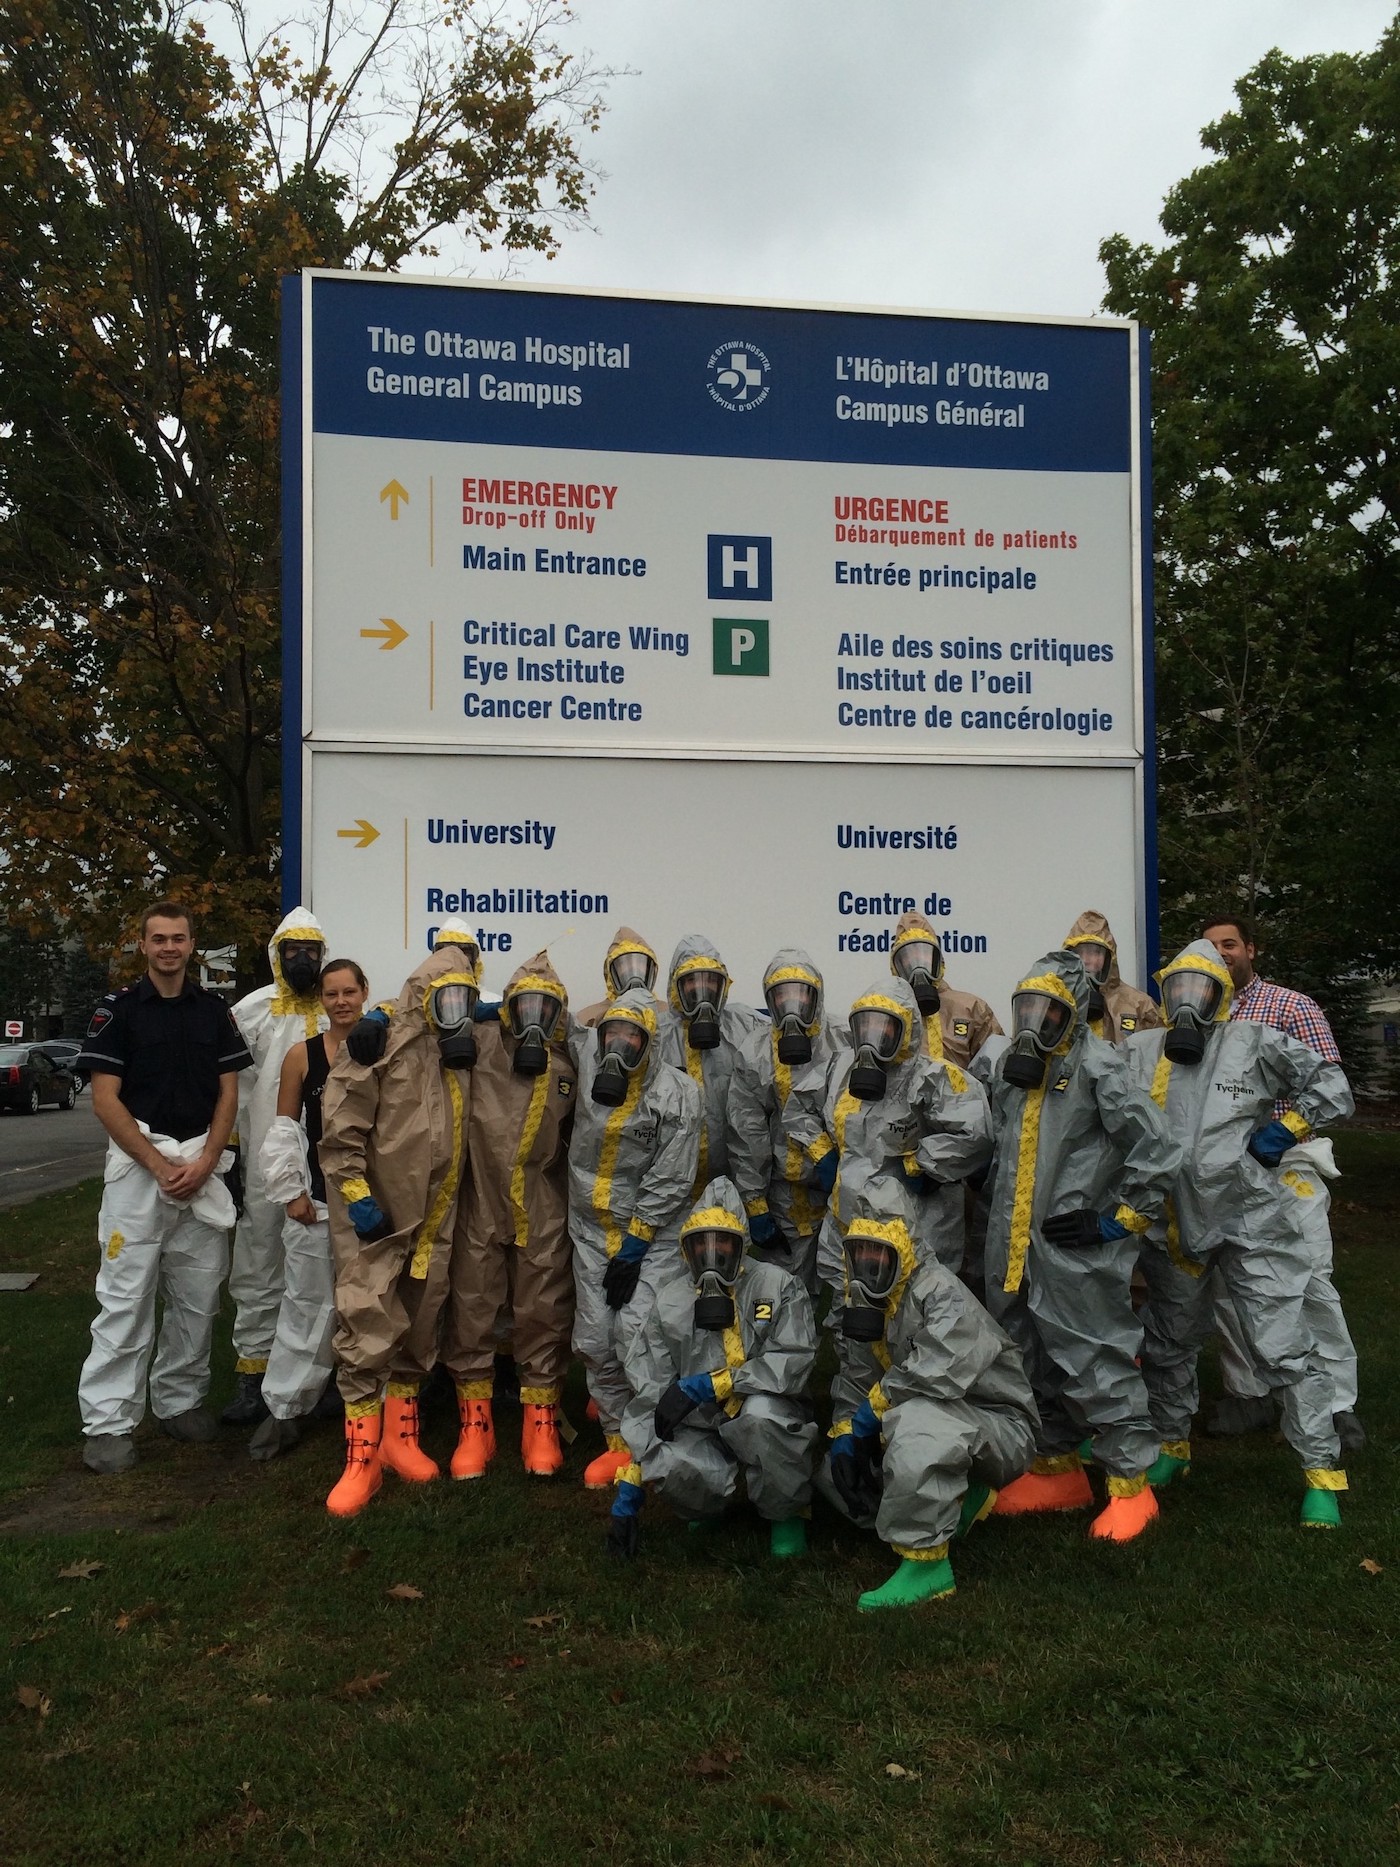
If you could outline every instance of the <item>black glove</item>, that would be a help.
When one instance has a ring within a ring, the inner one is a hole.
[[[637,1515],[625,1516],[610,1515],[608,1522],[605,1547],[608,1557],[618,1561],[629,1562],[635,1559],[638,1552],[640,1532],[640,1519]]]
[[[1083,1208],[1052,1216],[1042,1221],[1041,1230],[1046,1241],[1065,1249],[1084,1249],[1101,1242],[1100,1215],[1093,1209]]]
[[[389,1027],[388,1020],[382,1012],[377,1011],[360,1019],[347,1035],[345,1044],[352,1061],[364,1067],[371,1067],[382,1058],[387,1042]]]
[[[236,1213],[239,1217],[243,1216],[245,1204],[245,1191],[242,1165],[241,1148],[234,1146],[232,1164],[223,1176],[224,1183],[234,1202]]]
[[[831,1478],[838,1493],[854,1518],[863,1519],[877,1514],[882,1494],[882,1448],[878,1438],[863,1439],[850,1434],[834,1442],[830,1463]]]
[[[680,1380],[674,1380],[661,1395],[655,1410],[654,1426],[657,1437],[668,1444],[673,1440],[676,1429],[700,1403]]]
[[[614,1311],[620,1310],[632,1299],[641,1275],[642,1264],[640,1260],[628,1260],[617,1254],[608,1262],[603,1274],[603,1290],[607,1306]]]

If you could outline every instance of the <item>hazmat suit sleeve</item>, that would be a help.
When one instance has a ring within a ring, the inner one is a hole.
[[[637,1324],[621,1347],[621,1358],[628,1385],[633,1391],[635,1407],[652,1413],[662,1393],[677,1376],[678,1368],[662,1327],[657,1295],[653,1290],[648,1304]]]
[[[1165,1116],[1138,1082],[1127,1057],[1118,1050],[1099,1044],[1092,1064],[1096,1102],[1102,1126],[1124,1158],[1109,1196],[1116,1206],[1126,1206],[1144,1219],[1158,1218],[1181,1166],[1182,1148],[1169,1131]]]
[[[260,1160],[265,1194],[272,1203],[284,1206],[311,1193],[307,1139],[300,1123],[291,1116],[278,1116],[273,1119],[260,1151]]]
[[[327,1186],[334,1185],[348,1204],[361,1195],[360,1190],[346,1191],[357,1182],[367,1183],[368,1144],[375,1125],[379,1100],[379,1066],[366,1067],[354,1063],[343,1046],[328,1077],[323,1096],[323,1131],[317,1154]]]
[[[1270,1027],[1261,1026],[1271,1041],[1261,1055],[1266,1071],[1272,1078],[1271,1086],[1276,1098],[1291,1101],[1297,1113],[1311,1129],[1318,1129],[1334,1121],[1348,1117],[1354,1112],[1354,1101],[1346,1076],[1339,1066],[1327,1061],[1301,1042]]]
[[[917,1095],[917,1107],[928,1130],[914,1151],[918,1166],[930,1178],[944,1184],[960,1181],[986,1165],[992,1154],[993,1136],[988,1099],[982,1084],[974,1078],[965,1078],[966,1089],[956,1093],[944,1067],[925,1059],[927,1067]]]
[[[761,1342],[732,1373],[731,1394],[737,1399],[758,1393],[796,1398],[804,1392],[814,1364],[817,1347],[817,1330],[810,1297],[798,1278],[788,1277],[782,1294],[775,1305],[772,1321]]]
[[[963,1400],[1006,1353],[1009,1342],[969,1297],[963,1296],[950,1282],[922,1296],[920,1320],[906,1354],[882,1376],[879,1385],[891,1407],[916,1397],[949,1402]]]
[[[759,1044],[767,1046],[771,1040],[768,1031],[760,1031],[745,1041],[737,1056],[731,1081],[727,1120],[729,1132],[728,1163],[730,1175],[743,1201],[746,1211],[765,1210],[774,1165],[769,1111],[764,1093],[760,1057],[755,1048]]]
[[[676,1215],[689,1199],[698,1167],[701,1120],[700,1093],[692,1081],[672,1071],[672,1079],[657,1111],[657,1149],[638,1189],[630,1229],[636,1230],[639,1223],[646,1237],[651,1238]]]

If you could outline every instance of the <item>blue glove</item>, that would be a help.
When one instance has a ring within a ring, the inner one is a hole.
[[[621,1481],[615,1486],[614,1499],[609,1519],[606,1547],[608,1555],[618,1560],[627,1561],[633,1560],[637,1553],[640,1524],[640,1515],[645,1496],[644,1488],[627,1481]]]
[[[603,1289],[607,1306],[614,1310],[622,1309],[634,1294],[639,1281],[642,1263],[649,1247],[648,1242],[629,1232],[618,1251],[608,1262],[603,1275]]]
[[[474,1023],[489,1023],[498,1021],[502,1001],[488,1001],[479,998],[473,1010],[472,1018]]]
[[[345,1046],[352,1060],[363,1067],[371,1067],[380,1060],[386,1047],[390,1018],[381,1008],[375,1007],[363,1015],[346,1037]]]
[[[814,1165],[813,1176],[815,1182],[824,1194],[830,1195],[834,1186],[839,1166],[839,1153],[834,1147]]]
[[[761,1248],[766,1247],[774,1243],[777,1237],[777,1225],[770,1211],[751,1215],[748,1220],[751,1243]]]
[[[347,1209],[356,1234],[362,1241],[373,1242],[388,1235],[394,1230],[386,1215],[372,1196],[364,1196],[350,1203]]]
[[[1297,1144],[1297,1138],[1281,1121],[1273,1121],[1252,1136],[1247,1145],[1247,1151],[1265,1166],[1272,1168],[1278,1166],[1284,1154]]]
[[[852,1436],[858,1439],[878,1438],[880,1433],[880,1422],[867,1397],[856,1411],[851,1420]]]
[[[1111,1242],[1123,1239],[1128,1236],[1128,1230],[1114,1217],[1101,1215],[1098,1220],[1100,1237],[1103,1242]]]

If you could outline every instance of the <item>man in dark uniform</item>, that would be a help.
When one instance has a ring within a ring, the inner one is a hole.
[[[165,1433],[184,1441],[212,1440],[217,1424],[202,1405],[209,1386],[210,1342],[228,1257],[228,1228],[236,1218],[232,1198],[219,1175],[237,1111],[237,1073],[252,1061],[224,1000],[186,977],[193,950],[192,921],[181,905],[164,900],[145,912],[139,945],[148,970],[136,985],[107,995],[93,1015],[76,1067],[90,1075],[94,1110],[110,1137],[99,1222],[98,1314],[92,1325],[92,1348],[80,1375],[79,1394],[87,1469],[105,1474],[127,1471],[137,1460],[132,1434],[143,1417],[159,1290],[165,1311],[150,1384],[151,1406]]]

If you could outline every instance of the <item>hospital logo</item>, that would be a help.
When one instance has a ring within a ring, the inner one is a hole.
[[[710,600],[734,600],[767,603],[772,601],[773,574],[771,537],[763,536],[709,534],[707,538],[707,587]]]
[[[719,345],[710,355],[707,365],[707,386],[711,399],[730,412],[746,413],[761,406],[768,396],[771,377],[771,364],[765,354],[755,346],[737,340]]]

